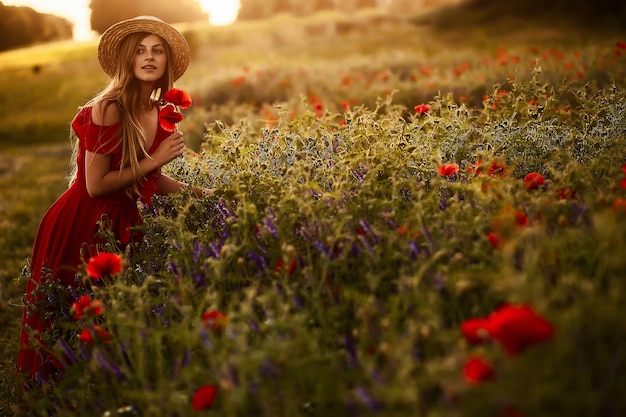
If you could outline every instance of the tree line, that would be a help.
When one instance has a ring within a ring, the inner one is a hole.
[[[38,43],[72,38],[73,28],[72,23],[65,19],[54,15],[38,13],[30,7],[8,6],[0,2],[0,51],[2,51]]]

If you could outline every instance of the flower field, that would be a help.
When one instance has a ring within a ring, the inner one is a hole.
[[[91,259],[78,279],[86,284],[78,291],[47,284],[41,306],[58,325],[44,337],[55,372],[54,383],[35,381],[25,395],[33,415],[122,416],[442,416],[625,415],[626,374],[626,256],[626,45],[622,39],[606,39],[588,45],[462,48],[455,54],[382,51],[374,63],[364,59],[320,61],[317,65],[242,66],[208,82],[197,68],[185,87],[194,99],[181,124],[192,150],[166,167],[169,174],[188,183],[214,190],[212,195],[197,199],[187,194],[156,198],[142,207],[144,239],[138,248],[122,250],[112,238],[99,257]]]

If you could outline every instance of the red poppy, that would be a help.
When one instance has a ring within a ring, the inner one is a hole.
[[[176,124],[183,120],[183,115],[179,112],[175,110],[174,106],[170,105],[165,105],[159,112],[159,122],[161,127],[165,130],[169,132],[173,132],[176,128]]]
[[[540,174],[536,172],[532,172],[528,174],[527,174],[524,179],[524,184],[527,191],[531,190],[536,189],[545,184],[545,180],[543,176]]]
[[[523,227],[529,225],[529,221],[527,217],[523,211],[519,210],[515,212],[515,222],[517,226]]]
[[[488,324],[488,320],[483,318],[473,318],[465,321],[461,324],[461,330],[465,338],[469,343],[474,344],[479,344],[483,342],[489,336],[486,330]]]
[[[244,76],[240,76],[235,78],[231,81],[231,84],[234,86],[239,86],[245,83],[246,81],[246,77]]]
[[[488,171],[488,175],[491,177],[496,177],[494,176],[502,177],[506,176],[508,171],[508,168],[504,162],[498,161],[497,160],[492,162],[490,167]]]
[[[278,273],[284,272],[288,272],[290,274],[294,272],[297,268],[297,262],[295,259],[291,260],[291,261],[288,266],[285,266],[285,265],[283,258],[279,259],[274,268],[274,271]]]
[[[192,99],[189,93],[181,89],[173,88],[165,93],[163,98],[166,102],[171,103],[183,109],[189,108],[192,104]]]
[[[620,183],[620,187],[623,189],[626,189],[626,178],[625,178],[623,179],[622,179]]]
[[[463,371],[464,377],[467,382],[471,384],[475,384],[495,379],[495,371],[492,365],[485,360],[477,356],[472,356],[465,363]]]
[[[104,310],[102,301],[98,300],[92,300],[88,295],[82,295],[78,301],[73,303],[71,309],[75,315],[75,319],[78,320],[82,318],[86,314],[90,312],[97,316],[103,314]]]
[[[467,172],[474,175],[478,175],[482,173],[483,166],[483,160],[479,159],[476,163],[469,165],[467,169]]]
[[[210,384],[199,387],[195,391],[192,398],[192,406],[194,410],[201,411],[209,408],[213,403],[217,393],[217,389],[215,385]]]
[[[446,163],[447,164],[443,164],[438,167],[437,172],[442,176],[449,177],[457,173],[460,167],[456,164]]]
[[[210,327],[213,332],[218,332],[224,329],[228,321],[228,317],[224,314],[218,311],[214,310],[210,310],[203,314],[203,321],[205,327]]]
[[[566,188],[562,188],[557,190],[556,191],[560,199],[564,200],[569,198],[574,199],[576,196],[576,191],[574,190],[570,190]]]
[[[617,41],[615,44],[617,48],[622,49],[626,49],[626,42],[621,41]]]
[[[88,276],[93,279],[99,279],[105,276],[113,276],[121,272],[123,264],[122,255],[107,252],[103,252],[89,259],[86,269]]]
[[[619,210],[624,211],[622,212],[626,213],[626,199],[624,199],[620,197],[621,198],[617,198],[612,205],[612,211],[616,212]]]
[[[499,235],[494,232],[490,232],[485,235],[494,249],[498,249],[501,245],[501,239]]]
[[[112,340],[111,334],[105,329],[97,325],[92,326],[92,327],[84,329],[79,336],[79,340],[87,343],[93,346],[94,340],[94,335],[100,340],[105,343],[110,343]]]
[[[524,305],[505,305],[487,317],[488,322],[486,328],[491,338],[499,342],[509,356],[516,356],[535,344],[548,340],[554,336],[554,328],[552,324],[544,318],[537,314],[530,306]]]
[[[428,105],[424,104],[419,104],[414,107],[415,112],[419,115],[422,115],[429,112],[430,108]]]
[[[404,225],[400,226],[398,226],[395,230],[397,234],[401,236],[405,236],[408,234],[409,230],[408,226]]]

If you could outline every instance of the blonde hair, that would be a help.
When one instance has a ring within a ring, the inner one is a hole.
[[[110,105],[116,105],[119,110],[121,125],[119,134],[102,144],[101,148],[105,147],[112,141],[119,141],[121,148],[121,163],[120,170],[130,166],[135,181],[133,185],[127,192],[139,192],[138,185],[146,178],[140,173],[139,162],[143,157],[150,157],[146,148],[146,135],[140,121],[141,101],[139,85],[136,81],[133,68],[135,53],[141,41],[152,33],[140,32],[129,34],[120,44],[119,55],[119,65],[115,74],[106,87],[83,107],[102,105],[103,115]],[[167,43],[162,39],[166,56],[166,71],[155,87],[164,92],[173,87],[173,76],[171,60],[172,54],[171,49]],[[78,141],[74,139],[72,162],[72,171],[68,177],[70,185],[74,182],[77,170],[76,162],[78,145]]]

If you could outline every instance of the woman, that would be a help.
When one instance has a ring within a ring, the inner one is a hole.
[[[30,265],[32,277],[27,283],[17,372],[32,380],[45,381],[55,372],[54,361],[44,355],[45,340],[37,336],[50,329],[51,323],[44,318],[42,309],[33,307],[43,299],[37,291],[41,283],[51,280],[65,288],[79,286],[76,274],[82,264],[97,251],[98,244],[102,243],[98,233],[100,228],[108,229],[124,247],[137,241],[138,237],[131,228],[142,223],[136,200],[148,199],[155,194],[167,194],[183,190],[185,185],[161,174],[161,167],[182,154],[184,146],[181,132],[170,133],[160,127],[158,118],[159,108],[152,94],[158,88],[165,92],[173,87],[173,83],[183,75],[189,63],[190,51],[185,38],[175,28],[156,18],[149,16],[141,16],[114,24],[102,35],[98,50],[100,66],[111,79],[107,87],[80,109],[70,125],[77,139],[74,151],[75,171],[69,187],[50,208],[41,221],[34,245]]]

